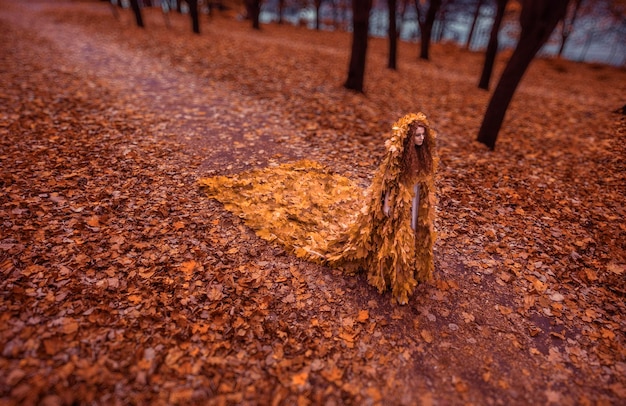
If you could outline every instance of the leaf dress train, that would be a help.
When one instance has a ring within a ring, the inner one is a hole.
[[[199,179],[199,183],[210,197],[220,201],[226,209],[237,215],[262,238],[269,241],[278,241],[299,257],[341,269],[349,273],[365,272],[369,283],[382,292],[390,289],[395,302],[405,304],[419,282],[429,279],[434,271],[433,250],[436,235],[433,225],[435,214],[434,176],[437,163],[435,152],[435,135],[424,113],[405,115],[393,125],[391,137],[385,143],[386,153],[369,188],[363,190],[346,177],[337,174],[317,163],[305,160],[231,175]],[[424,128],[424,141],[420,147],[413,143],[413,130],[418,126]]]

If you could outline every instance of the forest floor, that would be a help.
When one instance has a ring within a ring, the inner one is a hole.
[[[624,116],[614,112],[625,104],[626,71],[608,66],[536,59],[517,91],[494,152],[474,141],[490,94],[476,89],[483,56],[445,44],[434,44],[431,61],[417,61],[417,44],[401,43],[398,72],[386,70],[386,41],[371,39],[363,95],[344,90],[351,35],[340,32],[315,32],[300,27],[264,25],[259,33],[230,15],[202,16],[202,35],[192,35],[187,16],[171,15],[168,29],[159,10],[145,10],[146,28],[138,30],[128,9],[116,19],[106,2],[35,1],[19,2],[0,0],[0,216],[0,404],[405,404],[624,404],[626,400],[626,137]],[[393,122],[408,112],[424,111],[438,132],[439,155],[436,266],[434,280],[419,286],[407,306],[392,305],[390,294],[380,294],[361,276],[346,276],[336,270],[299,260],[279,246],[263,241],[197,186],[198,178],[308,158],[367,185],[381,157]],[[502,54],[496,66],[496,79],[507,57]]]

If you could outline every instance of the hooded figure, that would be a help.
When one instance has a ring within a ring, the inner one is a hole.
[[[393,297],[398,303],[405,304],[419,282],[427,280],[433,273],[433,246],[435,235],[433,228],[435,200],[434,192],[435,152],[435,134],[423,113],[406,115],[394,124],[392,137],[386,141],[386,154],[374,177],[372,185],[365,192],[365,201],[362,200],[363,190],[346,178],[310,161],[300,161],[232,175],[201,179],[199,183],[204,187],[208,195],[222,202],[225,208],[242,217],[258,236],[269,241],[279,241],[299,257],[342,269],[349,273],[366,272],[369,282],[381,292],[391,288]]]
[[[347,231],[329,244],[325,257],[328,263],[353,273],[363,270],[367,273],[368,282],[381,292],[391,288],[394,299],[401,304],[406,304],[417,283],[429,279],[434,269],[433,246],[436,235],[433,226],[435,214],[434,175],[437,163],[435,155],[435,135],[424,113],[406,115],[394,124],[392,137],[385,142],[387,153],[377,171],[372,184],[368,190],[366,203],[356,220]]]

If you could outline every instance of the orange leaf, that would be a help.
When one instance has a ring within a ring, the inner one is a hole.
[[[292,384],[298,386],[302,386],[306,384],[309,374],[310,373],[306,370],[294,375],[292,378]]]
[[[369,316],[369,311],[367,310],[360,310],[358,315],[357,318],[357,322],[363,323],[368,320]]]
[[[90,218],[87,222],[88,225],[92,227],[100,227],[99,216],[95,215],[91,217]]]
[[[182,263],[181,268],[183,272],[188,274],[192,273],[195,269],[197,265],[197,262],[193,260],[191,260]]]

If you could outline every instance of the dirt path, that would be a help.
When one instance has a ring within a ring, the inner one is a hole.
[[[211,171],[222,173],[308,156],[367,179],[378,151],[339,137],[333,126],[347,128],[343,121],[329,122],[326,117],[350,115],[348,122],[360,130],[377,127],[378,104],[399,109],[400,102],[376,94],[362,99],[316,83],[314,91],[305,82],[284,94],[272,93],[272,79],[259,78],[258,94],[246,79],[207,76],[196,52],[210,42],[187,34],[168,40],[172,33],[155,28],[141,32],[128,25],[115,25],[109,10],[100,3],[30,2],[22,5],[1,0],[0,25],[2,36],[0,78],[9,86],[1,92],[0,123],[2,177],[0,263],[3,277],[0,286],[0,399],[8,404],[123,403],[295,404],[570,404],[590,402],[618,403],[624,396],[623,320],[620,303],[600,303],[599,293],[614,298],[606,278],[620,275],[620,256],[606,260],[600,255],[618,243],[600,240],[592,233],[604,215],[601,195],[584,228],[596,241],[576,240],[576,256],[558,245],[568,226],[580,229],[559,213],[533,211],[522,190],[545,190],[534,184],[551,183],[559,201],[572,198],[560,185],[561,174],[546,171],[543,161],[504,153],[496,159],[456,134],[474,122],[455,123],[446,112],[434,113],[441,125],[443,155],[440,206],[442,236],[437,248],[437,274],[434,282],[420,286],[409,306],[392,306],[388,295],[379,295],[360,277],[347,277],[330,269],[303,262],[262,241],[215,202],[205,199],[194,182]],[[285,37],[270,33],[241,47],[249,53],[262,42],[275,61],[283,57]],[[232,37],[243,38],[248,32],[231,22],[214,21],[217,30],[234,30],[210,41],[231,47]],[[607,166],[616,165],[607,128],[594,134],[607,146],[595,156]],[[573,111],[573,119],[593,113],[603,123],[601,97],[590,94],[589,111]],[[513,184],[516,167],[531,159],[535,176]],[[576,153],[548,151],[545,159],[561,160],[564,174]],[[597,269],[596,284],[572,284],[559,269],[590,278]],[[327,51],[309,51],[301,45],[302,58],[340,54],[330,41]],[[294,95],[303,97],[311,111],[289,111]],[[459,86],[460,72],[439,79],[443,89]],[[616,175],[603,177],[607,193],[622,180]],[[459,97],[452,92],[439,102],[451,107]],[[500,188],[486,185],[493,173],[500,173]],[[477,207],[484,200],[499,206],[492,212]],[[430,101],[434,106],[441,95],[421,89]],[[547,109],[570,101],[552,101],[546,93]],[[463,103],[468,109],[485,98],[481,96]],[[619,236],[612,225],[603,225],[609,236]],[[523,241],[530,228],[539,238]],[[314,74],[304,68],[296,74],[309,78]],[[618,220],[624,212],[609,206]],[[255,68],[244,62],[235,71]],[[429,66],[425,78],[438,70]]]
[[[89,85],[102,87],[130,106],[136,106],[150,113],[157,124],[157,131],[175,136],[177,140],[200,150],[206,155],[204,166],[209,169],[222,168],[235,165],[239,168],[252,165],[266,165],[268,160],[284,155],[290,158],[297,158],[305,148],[291,135],[288,143],[284,142],[285,136],[294,134],[296,130],[284,125],[285,121],[279,112],[269,109],[263,100],[246,96],[239,90],[222,82],[211,81],[181,69],[141,51],[126,49],[122,46],[109,42],[107,38],[87,32],[79,26],[64,26],[62,30],[53,20],[47,19],[37,25],[37,33],[51,43],[61,54],[58,69],[78,75],[86,75],[94,80]],[[31,27],[33,15],[68,6],[48,3],[29,3],[15,9],[6,11],[6,18],[26,31]],[[249,118],[254,113],[254,122]]]

